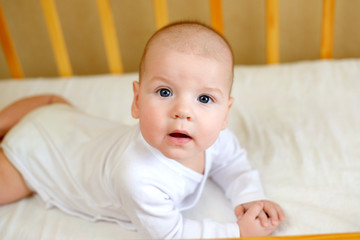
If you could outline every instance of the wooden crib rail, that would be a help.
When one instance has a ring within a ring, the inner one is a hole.
[[[73,75],[72,67],[58,15],[56,5],[54,0],[40,0],[42,6],[44,18],[46,23],[59,76],[69,76]],[[123,64],[114,22],[113,11],[111,7],[110,0],[96,0],[107,60],[109,73],[123,73]],[[264,0],[266,3],[266,53],[268,64],[275,64],[280,62],[279,25],[278,0]],[[24,76],[21,64],[16,51],[16,47],[12,40],[0,2],[0,39],[2,47],[10,73],[13,78],[23,78]],[[323,11],[320,54],[320,58],[325,59],[332,58],[333,46],[335,0],[323,0]],[[222,0],[209,0],[211,24],[216,30],[225,35],[223,23]],[[169,20],[167,6],[167,0],[153,0],[153,8],[155,19],[156,28],[158,29],[167,24]]]
[[[9,70],[11,73],[12,77],[16,79],[19,78],[23,78],[23,73],[21,65],[14,46],[9,30],[6,23],[1,4],[0,5],[0,39],[2,47],[8,66]]]
[[[43,12],[45,17],[45,21],[47,26],[52,45],[54,54],[58,69],[59,75],[64,77],[72,75],[72,70],[68,53],[65,43],[64,37],[62,31],[61,25],[59,19],[55,4],[53,0],[40,0],[43,8]]]
[[[211,23],[213,28],[219,32],[219,33],[224,34],[223,20],[222,11],[222,1],[220,0],[210,0],[210,9],[211,15],[210,13],[211,19]]]
[[[335,1],[336,0],[323,0],[323,10],[322,31],[322,37],[321,44],[320,57],[323,59],[328,59],[332,58],[333,52],[333,45],[334,23]]]
[[[360,233],[338,233],[336,234],[331,234],[311,235],[289,236],[280,236],[276,237],[276,236],[267,237],[263,237],[243,238],[239,238],[242,240],[359,240],[360,238]]]
[[[164,26],[168,24],[169,20],[168,20],[167,1],[165,0],[153,0],[153,4],[155,19],[156,29],[159,29]]]
[[[280,56],[279,47],[279,27],[278,0],[267,0],[266,3],[266,40],[267,62],[268,64],[272,64],[279,63],[279,54]]]
[[[114,20],[109,0],[97,0],[98,9],[103,33],[103,36],[106,52],[109,68],[109,72],[114,74],[119,73],[123,73],[123,67],[120,50],[116,34]]]

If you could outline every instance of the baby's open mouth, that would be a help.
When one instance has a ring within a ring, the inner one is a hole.
[[[171,133],[170,136],[176,138],[192,138],[188,135],[183,133]]]
[[[171,143],[177,146],[183,146],[187,144],[193,140],[191,136],[185,131],[177,130],[174,131],[168,134],[168,139],[170,142]]]

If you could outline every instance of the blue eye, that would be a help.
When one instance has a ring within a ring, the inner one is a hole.
[[[172,95],[170,90],[166,89],[160,89],[158,92],[161,97],[170,97]]]
[[[206,103],[205,104],[210,102],[211,101],[213,100],[208,96],[206,95],[201,95],[200,97],[199,95],[198,101],[202,103]]]

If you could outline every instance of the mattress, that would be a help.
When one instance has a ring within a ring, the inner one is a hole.
[[[250,163],[259,170],[266,195],[283,207],[287,218],[273,235],[281,236],[353,232],[360,232],[360,59],[346,59],[342,60],[321,60],[262,66],[236,66],[234,84],[232,94],[235,99],[229,118],[229,128],[235,133],[243,147],[247,150]],[[138,79],[138,73],[129,73],[120,75],[114,74],[83,76],[76,76],[65,78],[37,78],[19,81],[9,80],[0,81],[0,109],[22,97],[45,93],[56,93],[68,99],[77,107],[90,114],[131,125],[137,122],[131,118],[130,112],[132,97],[132,82]],[[38,197],[34,195],[17,202],[0,207],[0,239],[124,239],[143,238],[136,232],[126,230],[114,223],[100,221],[92,222],[66,214],[55,208],[47,209]],[[184,216],[194,219],[210,218],[219,221],[235,221],[235,217],[228,201],[218,186],[209,179],[201,198],[194,208],[183,212]]]

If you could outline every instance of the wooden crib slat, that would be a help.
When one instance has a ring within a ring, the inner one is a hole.
[[[333,52],[333,44],[334,36],[333,38],[334,26],[334,20],[335,4],[335,0],[323,0],[323,7],[322,28],[321,44],[320,53],[320,58],[323,59],[328,59],[332,58]]]
[[[272,64],[279,63],[279,27],[278,6],[278,0],[266,0],[266,42],[267,62],[268,64]]]
[[[60,76],[70,76],[73,74],[67,50],[59,19],[54,1],[55,0],[41,0],[43,11],[51,42],[53,49],[56,62],[58,70]]]
[[[156,29],[159,29],[168,24],[169,20],[168,19],[167,0],[153,0],[153,5],[155,17]]]
[[[109,68],[110,73],[119,74],[123,73],[123,65],[121,57],[120,50],[118,43],[118,39],[116,34],[116,30],[113,16],[109,0],[97,0],[97,3],[102,30],[102,31],[106,52]]]
[[[222,0],[209,0],[210,4],[211,18],[211,23],[213,28],[219,32],[219,33],[224,34],[223,20],[222,11]]]
[[[5,57],[8,65],[11,76],[16,79],[24,77],[21,65],[19,60],[8,28],[6,22],[5,16],[4,16],[1,4],[0,5],[0,40]]]

